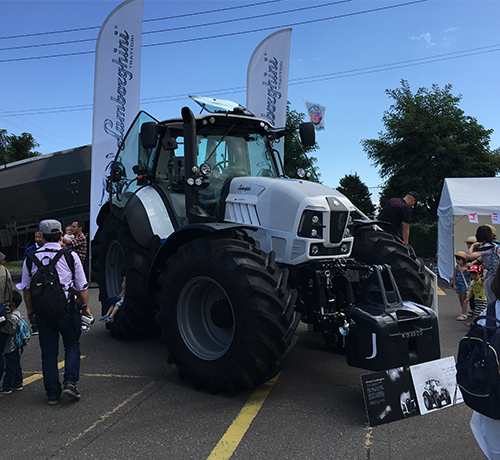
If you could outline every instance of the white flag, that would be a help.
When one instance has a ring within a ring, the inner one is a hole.
[[[478,216],[478,214],[476,213],[469,213],[468,215],[469,219],[469,223],[473,223],[475,224],[479,223]]]
[[[106,19],[101,27],[96,44],[95,64],[91,177],[90,222],[90,239],[93,238],[97,229],[96,218],[101,207],[108,199],[108,194],[105,189],[105,182],[109,167],[130,125],[139,111],[140,101],[141,36],[142,30],[143,0],[127,0],[114,9]]]
[[[285,127],[286,121],[286,115],[291,35],[292,28],[288,28],[271,34],[257,46],[250,59],[247,72],[247,97],[246,108],[256,116],[268,120],[273,126],[278,128]],[[282,142],[279,149],[282,159],[284,142]]]
[[[326,107],[314,103],[306,102],[305,103],[310,119],[314,126],[316,130],[324,130],[324,122]]]

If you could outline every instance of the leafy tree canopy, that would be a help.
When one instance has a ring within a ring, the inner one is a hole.
[[[444,180],[448,177],[494,177],[500,170],[500,152],[490,150],[490,137],[493,130],[486,129],[474,118],[466,115],[458,106],[462,95],[452,96],[452,85],[448,84],[442,89],[435,83],[431,89],[421,88],[413,95],[407,80],[401,80],[401,89],[386,90],[386,94],[395,101],[384,114],[382,119],[385,131],[380,133],[380,138],[363,140],[362,145],[369,158],[380,168],[379,175],[387,181],[379,197],[382,205],[393,196],[404,196],[409,190],[417,190],[422,198],[414,215],[427,214],[427,219],[435,219]]]
[[[317,166],[315,166],[317,159],[309,154],[319,148],[317,144],[311,147],[303,147],[298,134],[285,137],[284,153],[285,171],[286,175],[293,178],[296,177],[296,169],[301,168],[312,173],[311,180],[318,182],[321,175]],[[303,123],[306,115],[290,108],[290,104],[288,101],[286,116],[286,128],[298,129],[299,125]]]
[[[357,173],[347,175],[340,179],[337,190],[347,197],[358,208],[369,217],[373,218],[375,213],[375,207],[371,200],[371,195],[368,188],[365,183],[363,183]]]
[[[0,131],[0,164],[4,164],[17,161],[28,158],[39,156],[42,155],[34,149],[40,146],[35,140],[31,134],[23,132],[20,136],[12,134],[13,135],[8,135],[6,130],[2,129]]]

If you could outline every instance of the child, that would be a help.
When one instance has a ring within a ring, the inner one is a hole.
[[[22,371],[20,359],[23,350],[15,344],[15,335],[10,335],[7,341],[4,352],[5,367],[5,371],[3,379],[3,384],[0,390],[0,394],[4,395],[11,394],[13,390],[18,391],[23,390],[23,384]],[[21,316],[17,309],[22,302],[21,294],[17,291],[13,289],[11,308],[11,320],[15,330],[18,329]]]
[[[124,300],[126,281],[125,271],[122,271],[122,290],[120,294],[114,298],[110,298],[109,301],[111,305],[106,315],[100,318],[100,321],[111,323],[114,321],[114,317],[122,305]]]
[[[469,268],[469,272],[472,279],[471,284],[471,288],[466,298],[466,303],[472,298],[474,298],[475,304],[472,321],[473,322],[475,318],[481,314],[487,306],[487,300],[486,295],[484,289],[484,279],[481,277],[482,273],[482,268],[478,265],[471,265]],[[468,326],[472,323],[464,323]]]
[[[72,240],[76,237],[75,236],[72,232],[71,226],[67,226],[65,229],[66,234],[65,234],[63,238],[70,239],[68,240]]]
[[[467,318],[467,304],[466,299],[470,285],[470,276],[467,270],[467,256],[464,251],[460,251],[455,254],[456,261],[452,281],[453,290],[457,292],[461,307],[462,312],[456,319],[459,321],[465,321]]]

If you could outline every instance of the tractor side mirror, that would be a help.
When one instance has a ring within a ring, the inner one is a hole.
[[[312,122],[307,122],[305,123],[301,123],[299,129],[299,133],[301,141],[304,147],[312,147],[315,143],[315,133],[314,126]]]
[[[142,147],[146,149],[151,149],[155,147],[157,143],[158,134],[157,127],[157,123],[153,122],[146,122],[141,125],[140,138]]]

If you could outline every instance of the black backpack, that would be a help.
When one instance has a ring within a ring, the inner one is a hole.
[[[33,310],[36,316],[43,319],[48,319],[66,315],[69,311],[70,303],[66,297],[55,266],[58,260],[64,255],[67,263],[74,277],[74,261],[71,252],[68,248],[63,248],[57,251],[49,249],[36,252],[56,252],[57,254],[52,258],[45,254],[39,261],[34,252],[27,253],[27,258],[26,262],[30,274],[33,262],[38,268],[32,277],[30,289],[30,294]]]
[[[500,420],[500,367],[499,363],[500,349],[500,320],[495,317],[495,302],[488,304],[486,316],[479,316],[471,326],[466,336],[461,339],[459,346],[456,368],[457,372],[456,378],[466,404],[474,410],[490,418]],[[477,324],[479,320],[486,320],[486,325]]]

